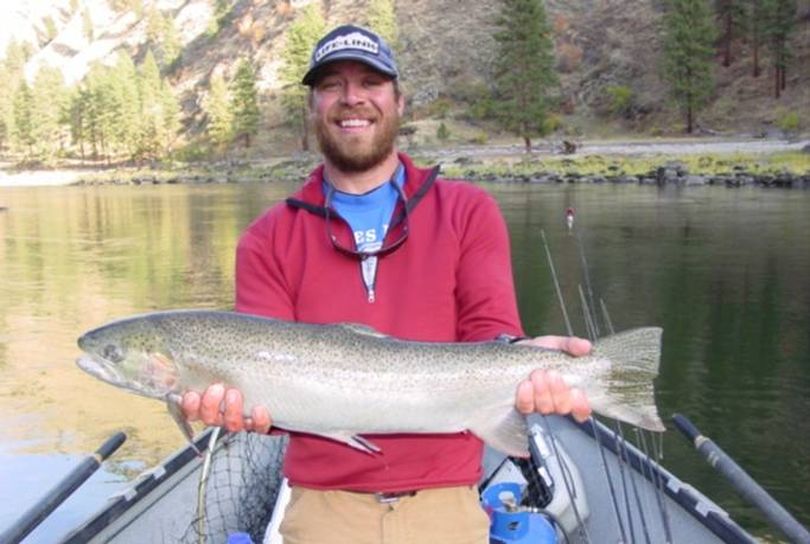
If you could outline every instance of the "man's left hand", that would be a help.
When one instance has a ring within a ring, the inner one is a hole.
[[[518,411],[524,414],[536,413],[566,415],[571,414],[578,422],[585,422],[591,414],[591,409],[587,399],[581,390],[569,387],[558,372],[538,369],[531,373],[530,377],[518,385],[515,404]],[[550,336],[544,336],[520,341],[519,344],[563,351],[575,357],[586,355],[591,351],[592,346],[588,340],[576,337]]]

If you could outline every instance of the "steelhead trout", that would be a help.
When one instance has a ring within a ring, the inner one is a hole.
[[[433,343],[398,340],[362,325],[348,324],[317,325],[276,320],[237,313],[200,310],[156,312],[119,320],[86,333],[77,342],[86,355],[78,359],[78,366],[101,380],[144,396],[165,400],[176,420],[190,437],[190,429],[180,413],[176,399],[187,390],[201,391],[216,381],[242,390],[247,411],[256,404],[268,407],[274,425],[287,430],[310,433],[337,440],[364,451],[377,451],[375,445],[360,435],[379,433],[451,433],[469,430],[491,446],[509,455],[528,456],[526,419],[514,409],[517,385],[537,368],[559,371],[568,385],[582,388],[596,412],[651,430],[665,430],[655,408],[653,382],[658,372],[662,329],[650,327],[625,331],[597,341],[590,356],[573,357],[558,351],[493,341],[474,343]]]

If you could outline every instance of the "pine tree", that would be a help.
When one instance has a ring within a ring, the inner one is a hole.
[[[397,49],[398,39],[398,28],[395,11],[394,0],[370,0],[368,8],[368,26],[382,37],[393,49]]]
[[[547,123],[549,94],[557,84],[557,78],[553,68],[554,61],[551,31],[547,19],[543,0],[505,0],[497,24],[499,30],[494,36],[499,48],[495,77],[496,98],[498,102],[496,117],[503,128],[523,138],[527,153],[531,150],[531,138],[545,135],[549,129]]]
[[[796,0],[763,0],[765,27],[765,34],[774,70],[774,97],[779,98],[782,92],[786,87],[786,75],[788,62],[791,56],[791,51],[789,47],[789,38],[795,28],[797,7]]]
[[[11,135],[13,124],[13,101],[9,98],[13,96],[12,90],[14,88],[9,83],[9,75],[4,63],[0,63],[0,153],[2,153]]]
[[[115,144],[115,134],[118,121],[115,108],[116,102],[115,90],[109,68],[95,62],[83,82],[84,92],[80,92],[79,96],[82,101],[80,105],[82,112],[82,140],[89,142],[92,146],[94,159],[104,158],[109,160],[112,149]]]
[[[166,156],[171,156],[178,133],[181,127],[180,122],[180,107],[169,85],[163,80],[161,82],[160,95],[160,101],[162,109],[162,122],[160,134],[161,136],[162,154]]]
[[[159,66],[164,70],[170,67],[176,62],[180,55],[182,46],[176,26],[172,17],[163,15],[157,8],[152,7],[147,15],[147,26],[146,31],[147,41],[147,45],[152,51]]]
[[[204,109],[208,118],[206,131],[211,143],[220,153],[231,143],[233,135],[233,116],[229,106],[228,88],[221,74],[217,73],[211,77],[209,92],[204,102]]]
[[[711,71],[713,51],[714,29],[707,0],[670,0],[667,12],[664,17],[664,44],[663,75],[669,86],[670,93],[677,106],[686,117],[686,132],[693,133],[695,115],[705,104],[713,90],[713,83]]]
[[[162,39],[162,46],[165,65],[170,69],[177,63],[181,56],[182,52],[182,42],[177,27],[173,18],[167,18],[164,28],[164,33]]]
[[[325,33],[325,22],[317,4],[313,3],[304,8],[296,19],[291,25],[287,33],[287,44],[282,53],[283,64],[280,71],[280,78],[283,84],[282,97],[282,104],[288,120],[299,129],[301,148],[305,151],[309,149],[309,129],[307,95],[307,88],[300,83],[309,67],[310,55],[318,40]]]
[[[5,62],[7,69],[13,74],[22,74],[24,66],[33,55],[34,50],[32,45],[26,41],[20,42],[13,38],[9,42],[6,49]]]
[[[56,24],[51,16],[47,16],[43,19],[43,23],[45,35],[45,45],[46,45],[55,39],[58,34],[58,30]]]
[[[61,70],[52,67],[42,66],[36,74],[32,89],[34,125],[34,137],[38,153],[45,158],[52,158],[54,154],[64,147],[66,143],[63,137],[62,128],[67,120],[67,90]]]
[[[139,131],[138,156],[155,159],[159,156],[162,142],[163,107],[161,99],[161,80],[158,65],[150,49],[146,55],[139,69],[138,80],[141,125]]]
[[[768,0],[747,0],[747,26],[749,39],[751,44],[752,58],[752,77],[759,77],[761,72],[760,65],[760,49],[762,44],[765,40],[765,25],[763,24],[764,12],[764,3]]]
[[[26,42],[19,42],[12,37],[6,47],[5,56],[0,64],[0,150],[6,143],[16,145],[14,121],[14,103],[16,94],[23,76],[23,70],[26,63],[33,54],[33,48]]]
[[[163,33],[164,23],[163,15],[161,13],[157,8],[153,6],[148,10],[146,18],[146,34],[147,46],[154,51],[159,45]]]
[[[109,5],[115,12],[120,13],[131,11],[135,14],[137,18],[141,18],[143,16],[144,8],[143,0],[106,0]]]
[[[251,140],[258,132],[259,117],[258,94],[254,69],[249,60],[243,58],[239,63],[230,87],[231,93],[231,111],[233,118],[233,134],[235,140],[242,140],[246,148],[250,148]]]
[[[16,145],[14,121],[14,103],[16,94],[23,76],[23,70],[26,63],[33,54],[33,48],[26,42],[19,42],[12,37],[6,47],[5,56],[0,64],[0,149],[7,144]]]
[[[34,112],[34,103],[33,94],[25,79],[23,77],[14,95],[13,108],[13,139],[18,148],[27,150],[27,157],[32,158],[34,154],[35,134],[36,134]]]
[[[120,52],[116,62],[111,71],[112,92],[114,97],[114,114],[117,121],[114,128],[113,139],[118,150],[125,152],[128,156],[134,158],[138,148],[140,128],[140,112],[138,82],[138,76],[136,68],[131,58],[125,52]]]
[[[715,17],[721,30],[719,33],[719,44],[722,55],[722,66],[729,67],[732,62],[732,46],[735,39],[742,33],[741,30],[745,23],[745,7],[742,0],[714,0],[714,5]]]
[[[87,134],[86,123],[87,88],[80,84],[72,90],[70,102],[69,115],[70,130],[72,143],[79,147],[80,155],[83,162],[85,159],[85,138]]]
[[[4,60],[0,64],[0,152],[4,149],[13,138],[14,124],[14,97],[21,75],[11,69]]]
[[[209,0],[213,11],[212,17],[209,21],[207,30],[207,34],[212,37],[216,35],[220,29],[226,27],[230,22],[232,18],[232,13],[234,5],[234,0]]]

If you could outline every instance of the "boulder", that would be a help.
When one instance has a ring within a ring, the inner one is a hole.
[[[701,186],[706,185],[707,179],[703,176],[697,175],[693,175],[689,174],[691,175],[686,175],[683,179],[683,183],[687,186]]]

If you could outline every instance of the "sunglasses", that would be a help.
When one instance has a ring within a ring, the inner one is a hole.
[[[324,206],[327,236],[336,250],[348,256],[362,260],[372,257],[381,257],[394,251],[402,245],[408,237],[409,231],[409,215],[407,198],[402,187],[393,180],[389,181],[397,190],[400,213],[394,219],[385,235],[383,244],[380,248],[372,250],[360,250],[344,245],[332,231],[332,216],[335,212],[331,205],[336,189],[330,184],[326,193]],[[399,232],[393,237],[388,235],[396,230]]]

